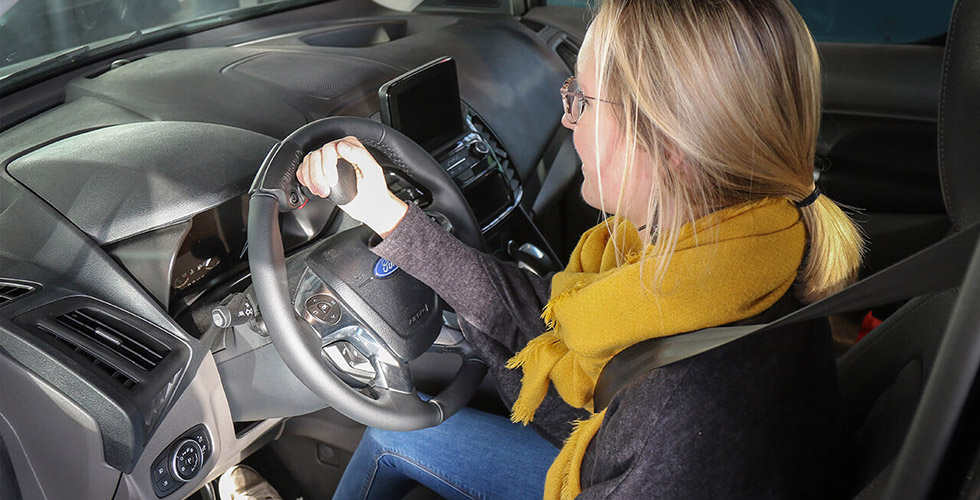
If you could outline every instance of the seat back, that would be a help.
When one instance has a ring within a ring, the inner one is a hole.
[[[851,440],[851,470],[855,480],[850,496],[864,500],[881,498],[893,463],[905,438],[931,370],[956,297],[956,290],[912,299],[840,358],[838,365],[845,425]],[[980,0],[958,0],[953,10],[944,59],[939,119],[939,166],[945,205],[954,232],[962,230],[980,221],[980,138],[980,36]]]
[[[871,486],[884,486],[875,481],[895,458],[903,442],[916,409],[927,377],[931,369],[956,296],[952,290],[911,300],[847,352],[837,362],[845,429],[850,438],[849,466],[853,483],[847,491],[853,495]]]

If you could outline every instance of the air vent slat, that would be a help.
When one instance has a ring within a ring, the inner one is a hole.
[[[33,292],[35,288],[29,285],[9,282],[0,282],[0,306],[8,302]]]
[[[576,67],[579,48],[575,46],[566,40],[556,46],[555,50],[559,56],[572,71],[574,71]]]
[[[41,329],[49,333],[64,345],[90,363],[98,370],[107,375],[113,380],[117,382],[125,388],[130,389],[138,385],[138,381],[120,371],[110,364],[99,357],[99,355],[82,345],[49,328],[40,325]]]
[[[80,309],[62,315],[56,318],[57,322],[98,345],[116,354],[141,370],[150,371],[162,361],[168,352],[164,349],[157,350],[148,345],[152,340],[147,338],[143,333],[94,309]]]
[[[493,150],[499,162],[501,167],[505,172],[513,190],[517,193],[521,189],[519,173],[509,160],[509,156],[493,135],[492,131],[487,128],[480,118],[476,116],[471,116],[471,122],[473,125],[490,146]]]
[[[126,343],[127,338],[123,335],[114,327],[80,310],[70,314],[76,314],[87,322],[92,332],[100,338],[104,339],[120,349],[122,349],[138,357],[151,366],[146,369],[151,369],[163,359],[163,356],[153,351],[140,343],[131,341]]]

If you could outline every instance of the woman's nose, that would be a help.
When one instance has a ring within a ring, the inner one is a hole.
[[[566,113],[562,115],[561,123],[562,125],[567,128],[571,130],[574,130],[575,126],[575,124],[571,122],[569,115]]]

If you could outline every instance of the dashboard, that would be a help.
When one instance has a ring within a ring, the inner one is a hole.
[[[246,230],[249,185],[270,148],[298,127],[319,118],[342,115],[382,119],[381,85],[437,57],[452,56],[458,68],[462,131],[427,146],[465,194],[492,252],[505,253],[508,242],[531,243],[556,258],[526,213],[540,186],[538,164],[559,125],[561,109],[556,90],[571,72],[577,39],[553,27],[497,15],[404,14],[364,2],[344,0],[301,8],[168,41],[81,68],[3,98],[3,129],[0,133],[0,231],[4,235],[0,260],[0,377],[4,382],[0,438],[24,498],[156,498],[185,496],[274,437],[287,418],[323,408],[324,403],[290,374],[262,332],[236,329],[233,336],[212,324],[211,311],[231,294],[248,290]],[[303,209],[280,215],[286,253],[301,253],[314,241],[354,225],[331,202],[314,198]],[[424,208],[432,195],[395,165],[384,165],[392,191]]]

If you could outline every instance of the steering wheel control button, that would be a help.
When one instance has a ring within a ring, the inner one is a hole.
[[[310,297],[305,304],[305,308],[308,313],[316,319],[330,325],[334,325],[338,323],[342,316],[342,309],[337,299],[328,295],[321,294]]]
[[[388,278],[398,270],[398,266],[391,262],[383,258],[379,258],[374,267],[373,272],[374,276],[380,279]]]
[[[196,476],[201,469],[203,461],[203,452],[199,444],[194,439],[186,439],[177,446],[172,453],[171,462],[171,473],[178,479],[184,481],[188,481]]]
[[[343,374],[353,379],[357,383],[366,384],[375,378],[376,372],[369,359],[352,344],[346,341],[338,341],[323,347],[323,352],[335,367]]]

